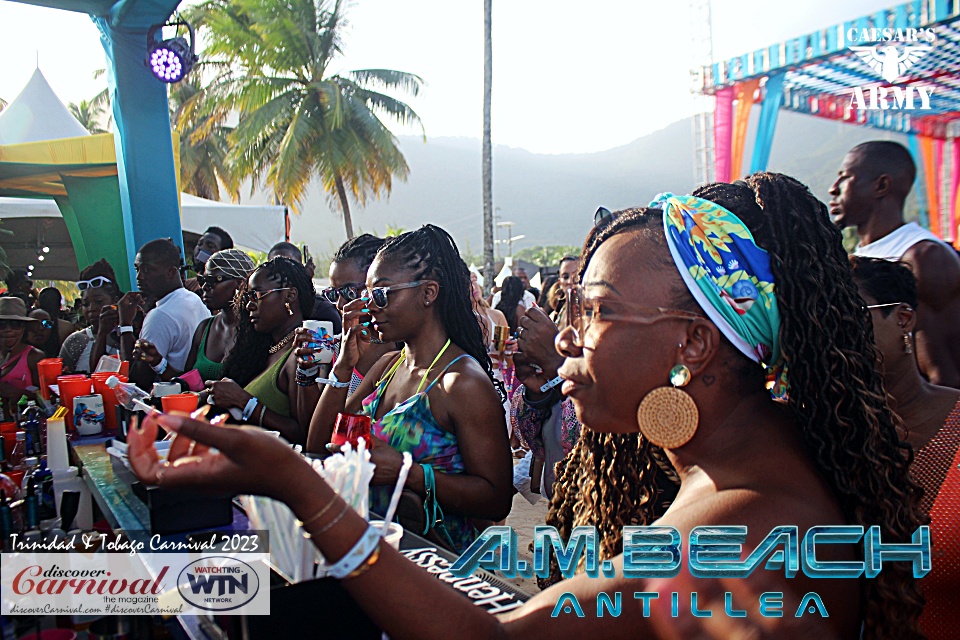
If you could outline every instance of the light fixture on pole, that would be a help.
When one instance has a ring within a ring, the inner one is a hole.
[[[150,28],[147,38],[148,54],[146,63],[155,77],[166,83],[175,83],[181,81],[188,72],[192,69],[198,58],[194,51],[195,39],[194,31],[191,25],[185,21],[178,21],[161,25],[157,25]],[[175,37],[164,40],[158,39],[158,35],[162,39],[162,28],[167,27],[186,27],[189,34],[189,42],[178,33]]]

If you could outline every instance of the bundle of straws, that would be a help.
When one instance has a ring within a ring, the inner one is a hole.
[[[288,581],[295,583],[322,577],[326,574],[326,561],[309,539],[303,535],[291,510],[282,503],[262,496],[243,496],[244,506],[251,524],[256,529],[270,531],[270,565]],[[361,438],[356,450],[346,443],[340,452],[322,460],[311,460],[312,466],[349,506],[365,519],[369,519],[369,484],[373,477],[375,467],[364,442]],[[402,466],[390,505],[386,521],[390,522],[412,462],[409,453],[404,453]]]

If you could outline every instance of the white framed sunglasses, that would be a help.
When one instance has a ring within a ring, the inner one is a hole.
[[[87,280],[81,280],[76,282],[77,287],[81,292],[89,288],[99,288],[113,283],[111,280],[103,276],[98,276]]]

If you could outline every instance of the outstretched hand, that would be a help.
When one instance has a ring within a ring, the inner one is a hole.
[[[304,471],[317,475],[284,441],[261,429],[249,427],[230,427],[177,415],[152,413],[128,434],[128,456],[133,473],[145,483],[166,488],[190,488],[213,494],[258,494],[281,500],[288,499]],[[167,462],[160,459],[154,444],[159,426],[175,433]]]

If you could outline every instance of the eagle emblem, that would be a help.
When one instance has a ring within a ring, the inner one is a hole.
[[[879,44],[872,46],[853,46],[849,47],[864,63],[889,83],[892,83],[931,51],[933,47],[928,45],[897,46],[892,44]]]

